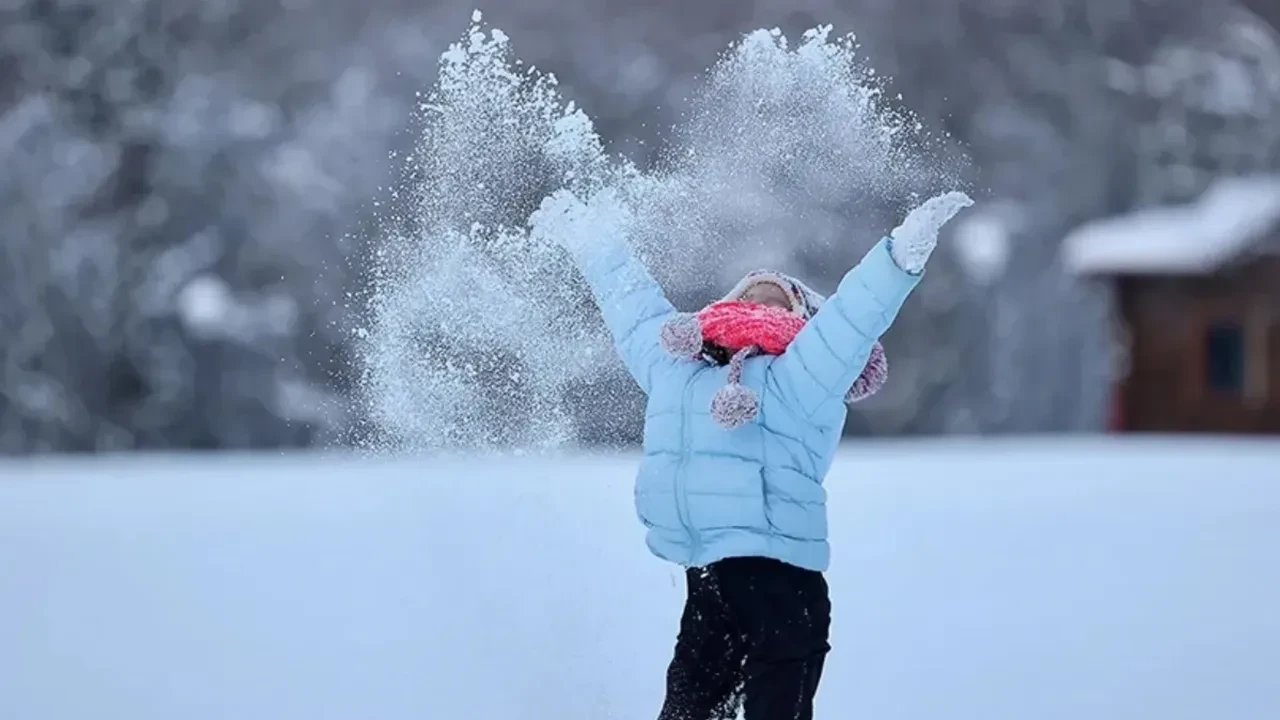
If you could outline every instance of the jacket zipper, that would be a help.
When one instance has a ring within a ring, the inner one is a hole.
[[[681,451],[674,478],[674,491],[678,515],[682,525],[689,539],[689,544],[691,552],[691,559],[697,556],[700,551],[700,541],[691,523],[689,515],[686,491],[685,470],[687,459],[691,451],[689,436],[689,424],[684,408],[689,408],[694,380],[702,370],[698,370],[685,383],[682,411],[679,413],[681,426]]]

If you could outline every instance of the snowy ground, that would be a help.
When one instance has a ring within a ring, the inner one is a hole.
[[[682,595],[680,575],[647,555],[630,505],[632,457],[355,462],[341,457],[167,457],[40,464],[0,462],[0,718],[7,720],[323,720],[653,720]],[[909,443],[848,447],[830,479],[834,533],[834,651],[820,696],[819,717],[931,720],[1273,719],[1280,716],[1280,445],[1207,440],[1123,443],[1090,440],[1001,444]]]

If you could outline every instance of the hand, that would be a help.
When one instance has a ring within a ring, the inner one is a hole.
[[[538,209],[530,216],[531,238],[549,241],[563,247],[576,255],[596,244],[621,236],[631,219],[631,212],[613,189],[604,189],[594,194],[584,203],[574,193],[562,189],[545,198]]]
[[[571,242],[587,210],[586,206],[570,191],[562,189],[543,199],[539,207],[529,218],[530,236],[536,240],[545,241],[559,245],[566,245]]]
[[[928,200],[910,212],[904,220],[891,234],[891,255],[898,266],[909,273],[918,274],[922,271],[936,245],[940,229],[961,210],[974,204],[964,192],[952,191]]]

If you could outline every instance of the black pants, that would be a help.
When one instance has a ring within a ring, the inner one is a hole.
[[[735,718],[741,706],[747,720],[810,720],[813,716],[813,702],[829,645],[830,605],[827,584],[822,574],[763,557],[729,558],[704,568],[687,570],[688,593],[673,659],[668,669],[666,699],[658,720],[715,720]]]

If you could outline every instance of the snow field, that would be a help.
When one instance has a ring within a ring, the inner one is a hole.
[[[240,719],[639,720],[655,717],[683,593],[681,573],[648,556],[630,503],[634,455],[372,460],[325,456],[174,456],[0,463],[0,717],[10,720]],[[829,480],[833,542],[834,648],[818,701],[821,718],[1097,720],[1141,718],[1240,720],[1280,715],[1280,444],[1218,440],[864,443],[845,448]]]

